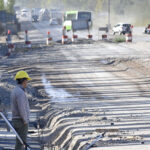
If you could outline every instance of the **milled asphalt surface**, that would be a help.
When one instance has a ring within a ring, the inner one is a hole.
[[[149,117],[150,113],[149,106],[150,105],[149,98],[150,94],[149,89],[149,68],[145,68],[149,62],[150,53],[149,50],[150,44],[146,41],[150,39],[147,35],[140,34],[141,28],[133,43],[121,43],[123,44],[108,43],[100,41],[92,41],[82,40],[82,43],[76,44],[61,45],[60,43],[55,43],[50,46],[44,46],[46,36],[45,34],[49,29],[55,42],[61,39],[61,30],[60,26],[56,27],[50,27],[46,22],[34,24],[29,23],[23,26],[33,26],[29,32],[30,39],[34,44],[34,48],[28,50],[25,49],[15,52],[9,57],[0,60],[1,69],[0,70],[2,76],[1,79],[2,81],[1,86],[10,90],[14,87],[13,77],[18,70],[24,69],[31,75],[32,79],[28,93],[32,110],[32,118],[30,130],[35,132],[29,135],[31,146],[37,145],[39,150],[38,137],[38,132],[33,126],[33,122],[37,121],[36,116],[38,115],[44,124],[44,128],[39,130],[40,138],[43,142],[49,143],[50,146],[54,145],[56,149],[64,148],[66,150],[71,150],[84,149],[102,133],[101,129],[105,130],[116,129],[116,132],[107,132],[102,141],[96,142],[94,146],[98,149],[106,149],[113,150],[116,146],[122,150],[127,149],[131,144],[131,148],[137,150],[139,147],[144,150],[149,147],[150,139],[149,124],[150,122]],[[9,145],[12,146],[14,143],[14,138],[11,137]],[[1,132],[2,136],[7,132],[3,129]],[[0,148],[3,144],[0,139]],[[20,37],[25,36],[21,32]],[[6,80],[9,76],[10,81]],[[11,85],[9,88],[6,84]],[[141,142],[145,142],[142,146]]]

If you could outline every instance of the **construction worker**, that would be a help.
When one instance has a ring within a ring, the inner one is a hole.
[[[26,143],[28,130],[29,118],[30,111],[29,104],[28,100],[25,93],[25,89],[27,88],[28,81],[31,80],[31,79],[27,73],[28,72],[23,71],[18,71],[15,77],[16,82],[17,80],[17,85],[13,90],[11,94],[12,112],[12,123],[14,128],[19,135],[23,141],[24,142]],[[17,138],[16,137],[16,141],[15,150],[24,150],[24,144],[23,146]]]

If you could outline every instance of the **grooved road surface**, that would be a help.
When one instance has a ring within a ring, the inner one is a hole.
[[[148,65],[150,60],[149,58],[150,54],[150,43],[143,41],[138,41],[131,44],[124,44],[105,43],[101,41],[89,42],[83,39],[83,43],[77,44],[61,45],[57,43],[55,45],[47,47],[43,46],[39,48],[35,48],[31,51],[21,52],[1,61],[3,71],[1,73],[15,74],[17,70],[24,69],[31,75],[32,79],[31,84],[42,96],[36,98],[36,105],[34,109],[41,115],[40,119],[47,123],[44,128],[39,131],[42,137],[42,140],[50,145],[54,145],[55,149],[76,150],[78,149],[85,150],[88,145],[104,132],[107,131],[105,137],[101,140],[95,143],[94,146],[99,148],[91,148],[91,150],[97,149],[102,150],[112,150],[116,148],[122,150],[128,149],[128,146],[134,150],[138,150],[138,148],[145,150],[150,146],[150,103],[149,99],[150,95],[149,88],[149,82],[150,78]],[[36,35],[38,35],[43,39],[45,31],[49,28],[48,24],[43,25],[39,24],[33,25],[36,29],[32,36],[32,40],[36,42]],[[56,31],[53,26],[52,34],[56,32],[56,35],[60,35],[61,29],[58,27]],[[35,133],[28,135],[33,138],[38,137],[38,133],[35,129]],[[55,41],[59,40],[54,37],[53,37]]]

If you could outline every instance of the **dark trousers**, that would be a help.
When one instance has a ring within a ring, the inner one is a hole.
[[[26,124],[24,124],[22,119],[13,119],[12,122],[14,128],[24,142],[28,141],[27,140],[28,126],[28,124],[24,125]],[[15,150],[24,150],[24,147],[16,137],[16,141]]]

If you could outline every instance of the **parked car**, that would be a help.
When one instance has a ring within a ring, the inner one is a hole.
[[[50,18],[49,25],[58,25],[59,24],[57,19],[56,18],[52,18],[51,20]]]
[[[37,15],[33,15],[32,18],[32,22],[38,22],[38,16]]]
[[[27,17],[29,13],[28,10],[24,9],[22,9],[21,12],[21,16],[23,17]]]
[[[39,13],[39,21],[49,21],[50,19],[50,14],[48,9],[41,9]]]
[[[20,18],[21,14],[20,16],[20,11],[17,11],[15,12],[16,18]]]
[[[118,23],[120,24],[115,25],[113,28],[113,34],[115,35],[117,33],[121,34],[119,35],[124,34],[125,35],[127,33],[133,32],[132,31],[133,26],[130,24]]]
[[[150,34],[150,23],[145,29],[145,34]]]

